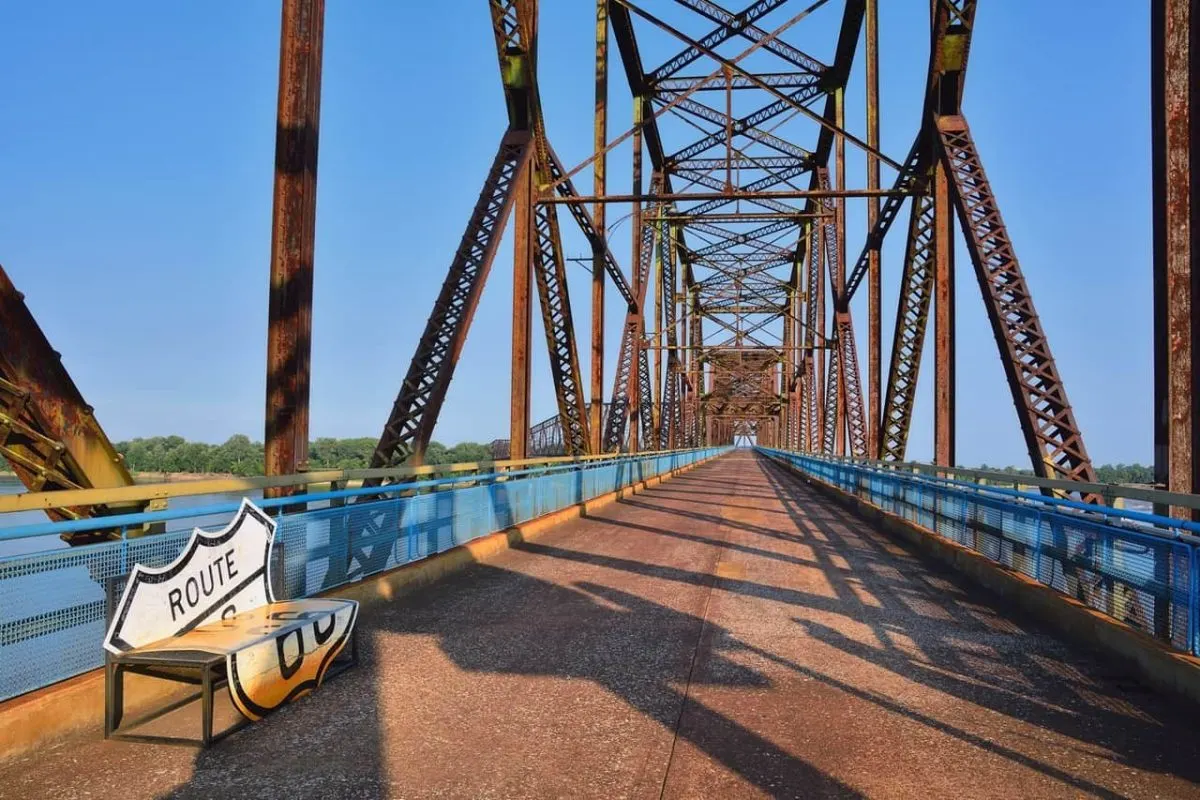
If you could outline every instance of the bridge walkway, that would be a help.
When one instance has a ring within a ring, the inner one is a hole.
[[[1200,797],[1200,737],[1193,711],[1147,691],[1100,660],[1062,643],[1029,620],[1013,618],[998,601],[889,541],[758,455],[738,451],[395,602],[365,611],[366,663],[309,697],[207,751],[75,739],[0,768],[0,797],[471,797],[724,798],[757,797]]]

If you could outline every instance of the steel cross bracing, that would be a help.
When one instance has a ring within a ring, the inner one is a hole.
[[[938,130],[945,160],[953,180],[956,206],[996,338],[1003,351],[1003,361],[1030,452],[1041,464],[1040,474],[1044,477],[1095,482],[1095,475],[1046,337],[965,119],[959,116],[945,116],[938,119]]]
[[[640,245],[634,284],[636,295],[624,322],[611,403],[611,407],[601,447],[607,452],[620,450],[624,446],[628,419],[640,415],[638,395],[641,387],[638,364],[644,351],[642,336],[644,328],[643,309],[648,288],[650,272],[658,231],[656,225],[645,225],[640,232]],[[651,179],[651,194],[660,191],[663,184],[661,175],[657,173]],[[652,206],[651,216],[659,209]]]
[[[536,226],[538,242],[535,272],[543,317],[543,327],[551,357],[550,363],[562,424],[565,453],[571,455],[585,455],[588,451],[588,423],[580,374],[580,365],[573,334],[574,328],[567,287],[567,279],[557,218],[554,206],[540,205],[536,207]]]
[[[490,7],[510,125],[425,330],[372,459],[372,467],[394,466],[411,457],[419,461],[430,440],[435,424],[514,199],[514,186],[525,177],[520,170],[531,169],[533,179],[545,182],[562,173],[547,140],[536,83],[536,31],[537,3],[533,0],[491,0]],[[573,454],[587,453],[587,422],[555,207],[540,207],[531,217],[534,231],[518,231],[518,239],[536,238],[533,263],[566,448]],[[581,201],[566,204],[588,238],[597,241],[594,225]],[[574,199],[579,195],[565,179],[559,184],[561,196]],[[610,270],[620,279],[620,271],[609,254]]]
[[[929,309],[934,287],[934,204],[932,196],[917,196],[912,206],[908,242],[903,270],[883,415],[881,458],[901,462],[904,458],[910,428],[921,357],[924,345]]]
[[[512,205],[514,184],[522,171],[527,169],[532,155],[528,131],[509,131],[503,138],[473,213],[418,345],[371,461],[373,468],[401,464],[413,451],[421,453],[431,440],[433,428],[456,364]]]
[[[674,232],[668,222],[664,221],[659,225],[660,294],[663,299],[661,306],[661,315],[656,327],[666,334],[662,337],[667,347],[665,382],[662,389],[662,409],[658,446],[662,449],[674,449],[679,435],[681,410],[679,401],[680,381],[678,350],[678,326],[676,309],[678,244]]]
[[[514,277],[536,282],[558,414],[539,428],[540,445],[577,455],[600,450],[701,445],[745,435],[805,450],[905,459],[928,323],[933,317],[935,460],[954,463],[954,227],[961,226],[1034,468],[1040,476],[1094,480],[1084,441],[967,121],[962,101],[978,0],[899,0],[930,21],[929,71],[913,96],[921,115],[908,155],[898,162],[879,149],[879,0],[759,0],[730,8],[721,0],[598,0],[595,33],[596,130],[590,157],[569,169],[551,146],[538,89],[539,0],[488,0],[508,123],[371,459],[374,468],[419,462],[431,438],[508,219],[515,216]],[[283,0],[266,431],[269,473],[303,469],[307,439],[313,233],[324,4],[317,0]],[[29,488],[118,487],[132,480],[14,286],[0,271],[0,452]],[[592,284],[592,384],[585,398],[558,211],[564,205],[594,253]],[[913,197],[885,392],[881,384],[881,246],[909,197]],[[529,291],[514,279],[512,418],[523,439],[510,444],[514,452],[529,450]],[[626,309],[608,415],[587,416],[603,399],[603,301],[607,283]],[[609,36],[632,101],[634,127],[609,138]],[[631,265],[622,270],[601,210],[611,203],[631,206]],[[610,191],[603,177],[611,150],[632,140],[635,178],[632,194]],[[867,381],[862,379],[852,304],[867,286]],[[850,118],[850,75],[864,70],[865,127]],[[866,202],[868,230],[848,231],[846,205]],[[850,184],[846,149],[866,162],[866,188]],[[819,16],[833,36],[793,43]],[[590,163],[595,177],[590,197],[576,189],[577,176]],[[63,516],[112,513],[112,505],[75,508]],[[1171,258],[1180,259],[1180,236],[1172,234]],[[861,254],[846,271],[847,244]],[[652,178],[643,192],[642,157]],[[880,167],[894,170],[884,191]],[[647,66],[645,52],[665,60]]]

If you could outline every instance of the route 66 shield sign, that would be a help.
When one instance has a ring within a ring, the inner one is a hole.
[[[219,532],[208,533],[196,528],[179,557],[165,567],[153,568],[136,565],[131,573],[104,641],[105,649],[116,654],[187,632],[198,626],[273,602],[269,554],[275,531],[275,521],[246,498],[231,523]]]

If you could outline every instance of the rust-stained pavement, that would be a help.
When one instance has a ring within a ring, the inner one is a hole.
[[[1147,691],[1096,657],[1065,645],[1026,620],[1013,621],[994,600],[899,547],[763,459],[738,451],[411,596],[364,612],[366,663],[305,699],[200,754],[181,748],[75,740],[0,767],[0,798],[205,798],[548,797],[595,798],[886,797],[905,798],[1200,797],[1200,736],[1194,710]]]

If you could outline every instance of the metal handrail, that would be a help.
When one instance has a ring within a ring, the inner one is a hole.
[[[873,462],[782,450],[773,450],[779,453],[833,465],[844,465],[881,474],[893,475],[900,480],[917,481],[934,486],[943,486],[951,490],[972,491],[980,494],[1011,498],[1027,503],[1048,507],[1053,512],[1091,515],[1171,529],[1177,532],[1169,533],[1153,528],[1137,527],[1137,532],[1174,541],[1185,541],[1193,545],[1200,545],[1200,523],[1144,512],[1126,509],[1118,509],[1066,499],[935,475],[882,469],[878,464],[891,462]]]
[[[649,455],[665,455],[690,451],[690,448],[665,451],[645,451],[641,453],[602,454],[578,457],[568,456],[545,457],[515,460],[488,461],[392,468],[324,470],[282,476],[231,478],[137,485],[127,487],[30,492],[0,496],[0,514],[18,512],[168,499],[174,497],[245,492],[273,488],[301,486],[317,490],[325,486],[350,485],[368,479],[397,479],[486,471],[499,472],[541,465],[548,466],[569,463],[588,463]]]
[[[1158,489],[1148,489],[1108,483],[1094,483],[1046,478],[995,471],[941,466],[920,462],[899,462],[786,451],[835,463],[843,463],[901,472],[915,472],[942,477],[952,477],[974,483],[989,481],[1016,486],[1030,486],[1040,489],[1101,495],[1107,501],[1118,498],[1142,501],[1157,505],[1180,507],[1200,510],[1200,495],[1174,492]]]
[[[376,496],[434,490],[445,487],[478,484],[486,485],[500,481],[535,476],[539,477],[577,469],[606,466],[605,462],[616,461],[632,462],[671,455],[689,453],[711,448],[694,448],[685,450],[651,451],[602,457],[567,458],[555,457],[552,464],[544,464],[542,459],[529,459],[505,462],[485,462],[452,466],[478,468],[499,463],[509,468],[503,471],[463,474],[429,480],[369,487],[352,487],[255,501],[265,509],[344,499],[367,495]],[[140,512],[72,520],[36,523],[0,529],[0,541],[5,541],[68,533],[78,533],[104,529],[125,528],[160,522],[234,512],[241,505],[235,501],[180,509]],[[521,470],[511,467],[534,462],[533,466]]]

